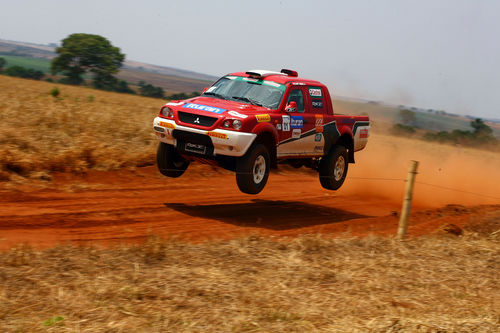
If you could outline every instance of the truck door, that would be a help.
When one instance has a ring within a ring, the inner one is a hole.
[[[307,93],[306,87],[302,85],[292,86],[286,97],[287,104],[294,100],[298,106],[295,112],[283,113],[280,134],[280,142],[277,153],[279,157],[286,156],[298,156],[321,155],[322,150],[315,153],[315,116],[312,112],[311,103]]]
[[[325,95],[323,91],[324,88],[316,86],[307,86],[307,91],[308,101],[310,113],[314,115],[315,124],[314,139],[314,153],[317,155],[323,155],[324,153],[325,142],[324,131],[324,126],[326,122],[327,108],[324,98]]]

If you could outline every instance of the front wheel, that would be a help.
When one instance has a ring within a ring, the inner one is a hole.
[[[236,173],[236,179],[239,189],[243,192],[249,194],[256,194],[262,191],[267,182],[270,166],[270,159],[268,150],[263,144],[257,144],[251,146],[246,154],[237,160]]]
[[[174,146],[161,142],[160,143],[157,152],[157,165],[160,172],[162,174],[165,176],[175,178],[180,177],[185,171],[189,165],[189,161],[185,160],[176,150]]]
[[[348,168],[348,156],[346,148],[342,146],[337,145],[332,148],[328,154],[321,159],[319,167],[319,172],[320,182],[323,188],[331,190],[336,190],[340,188],[344,182],[347,174]]]

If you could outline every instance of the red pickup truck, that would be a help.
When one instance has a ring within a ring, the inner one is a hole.
[[[341,187],[345,179],[349,163],[354,163],[354,152],[363,149],[367,143],[370,126],[368,116],[350,116],[334,114],[330,94],[326,86],[317,81],[299,78],[297,72],[285,69],[278,72],[263,70],[253,70],[225,75],[204,91],[201,96],[181,101],[172,101],[164,105],[154,121],[154,130],[160,141],[157,153],[157,162],[160,173],[168,177],[178,177],[182,175],[190,163],[194,161],[216,165],[236,172],[237,185],[242,192],[255,195],[263,189],[267,181],[270,168],[276,168],[281,163],[287,163],[295,167],[305,166],[318,171],[321,185],[326,189],[335,190]]]

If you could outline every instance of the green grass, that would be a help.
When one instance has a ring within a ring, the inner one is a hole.
[[[7,63],[5,67],[17,66],[21,66],[26,68],[30,68],[41,71],[45,73],[50,73],[50,60],[41,58],[35,58],[19,56],[5,55],[0,54],[0,57],[6,59]]]

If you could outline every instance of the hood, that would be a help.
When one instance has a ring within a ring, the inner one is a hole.
[[[208,97],[198,97],[183,101],[183,104],[177,103],[171,103],[175,105],[177,110],[180,111],[195,113],[210,116],[220,115],[224,114],[225,115],[230,111],[236,111],[242,113],[261,113],[270,112],[269,108],[244,103],[236,101],[231,101]]]

